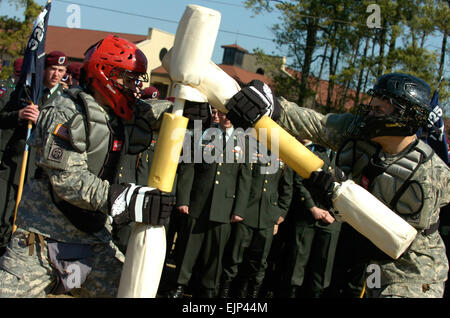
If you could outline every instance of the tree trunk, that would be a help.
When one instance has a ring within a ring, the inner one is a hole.
[[[448,35],[446,29],[444,32],[441,49],[440,62],[438,75],[438,79],[439,81],[442,77],[444,72],[445,58],[446,53],[447,39]]]
[[[353,74],[350,79],[346,79],[346,80],[344,84],[345,88],[342,96],[340,100],[340,106],[339,104],[340,109],[346,108],[345,107],[348,91],[351,85],[351,83],[353,79]],[[362,38],[358,38],[356,42],[355,46],[353,46],[352,55],[350,61],[349,67],[356,65],[356,60],[358,55],[361,39]]]
[[[397,34],[396,36],[394,33],[394,31],[392,31],[387,55],[386,68],[385,72],[389,73],[392,71],[392,67],[394,63],[394,61],[392,57],[392,55],[395,49],[396,45]]]
[[[304,59],[302,67],[301,78],[300,91],[299,102],[301,106],[303,106],[305,99],[308,95],[309,88],[308,87],[309,78],[314,51],[317,44],[317,40],[318,24],[316,18],[311,18],[309,25],[308,23],[307,35],[304,53]]]
[[[332,108],[332,101],[334,89],[335,81],[334,77],[335,77],[337,67],[341,50],[337,47],[337,52],[335,56],[335,52],[336,48],[333,47],[331,56],[330,57],[330,65],[329,70],[330,68],[329,81],[328,89],[327,104],[327,112],[330,112]]]
[[[383,74],[384,68],[384,53],[385,49],[386,35],[387,31],[384,25],[383,28],[381,30],[379,42],[379,56],[378,60],[377,77],[379,77]]]
[[[354,107],[357,107],[359,103],[359,97],[361,90],[364,72],[364,68],[361,64],[358,80],[357,85],[355,98]],[[363,55],[361,59],[363,61],[366,59],[369,45],[370,39],[368,36],[366,39],[366,43],[364,48]]]
[[[320,82],[324,66],[325,62],[327,58],[328,46],[328,42],[327,42],[325,47],[321,64],[319,72],[318,79],[315,90],[316,95],[317,94],[320,86]]]
[[[366,92],[367,90],[368,79],[369,77],[370,72],[370,68],[367,68],[367,71],[364,84],[364,90],[362,91]],[[373,60],[375,46],[376,42],[376,38],[374,38],[373,41],[372,48],[371,57]]]

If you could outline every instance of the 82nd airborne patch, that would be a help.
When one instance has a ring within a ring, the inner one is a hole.
[[[47,159],[61,163],[64,156],[64,151],[65,151],[57,142],[53,141]]]

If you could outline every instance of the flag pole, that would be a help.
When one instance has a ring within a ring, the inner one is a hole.
[[[25,183],[25,179],[27,168],[28,159],[29,153],[29,146],[26,142],[22,160],[22,161],[18,187],[13,219],[12,228],[12,234],[17,230],[16,221],[18,209],[22,195],[24,183]],[[31,134],[33,124],[31,120],[28,120],[27,129],[26,141],[28,140]],[[37,104],[39,100],[32,100],[30,104]],[[37,94],[33,94],[32,98],[37,99],[35,96],[39,96],[40,92],[37,92]],[[34,88],[36,91],[36,87],[40,87],[40,85],[35,83]],[[47,0],[46,8],[51,2],[51,0]],[[50,12],[47,10],[46,18],[48,22],[48,16]],[[46,30],[46,22],[44,22],[44,27]],[[34,36],[33,35],[34,27],[32,33],[30,37]],[[44,46],[45,44],[45,37],[44,39]],[[25,73],[22,72],[21,76]]]
[[[17,227],[15,224],[18,208],[22,195],[25,178],[28,160],[29,151],[29,147],[27,143],[23,154],[21,169],[18,188],[17,196],[15,206],[14,213],[13,226],[12,233],[16,232]],[[26,141],[30,137],[32,128],[32,121],[30,120],[28,121],[27,130],[27,134]]]

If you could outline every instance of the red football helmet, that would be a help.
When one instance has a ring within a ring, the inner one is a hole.
[[[99,92],[108,102],[118,116],[128,120],[132,118],[134,105],[137,97],[141,95],[139,83],[149,81],[146,73],[147,67],[147,60],[143,52],[131,42],[122,38],[110,35],[100,41],[87,51],[83,67],[86,73],[86,81],[88,86]]]

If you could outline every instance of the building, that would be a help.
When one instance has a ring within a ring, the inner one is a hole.
[[[161,65],[162,56],[173,46],[174,35],[154,28],[149,28],[148,35],[140,35],[124,33],[118,33],[85,29],[52,26],[48,26],[46,44],[46,52],[50,52],[54,50],[60,50],[67,54],[69,61],[83,61],[85,51],[92,45],[111,34],[124,38],[134,43],[143,51],[147,58],[148,62],[148,74],[150,79],[151,70]]]
[[[63,51],[68,55],[69,61],[82,61],[86,50],[91,46],[108,35],[112,34],[126,39],[136,44],[146,55],[148,62],[148,74],[150,81],[144,87],[151,85],[159,89],[161,98],[171,97],[171,80],[168,73],[162,66],[162,59],[169,50],[173,46],[175,35],[155,28],[149,28],[147,35],[132,34],[53,26],[48,26],[46,44],[46,52],[57,50]],[[274,75],[258,62],[256,55],[250,53],[244,48],[236,44],[221,46],[224,50],[222,62],[218,66],[242,86],[247,84],[252,80],[257,79],[267,83],[270,87],[274,84],[271,79]],[[309,85],[310,90],[316,91],[316,95],[309,99],[308,107],[319,109],[327,104],[329,82],[310,77]],[[345,110],[351,109],[354,105],[352,98],[356,95],[353,90],[345,89],[336,83],[331,96],[332,104],[339,104],[339,99],[341,95],[349,96],[344,103]],[[278,74],[283,74],[292,78],[300,78],[298,72],[286,67],[286,57],[270,56],[280,67]]]

